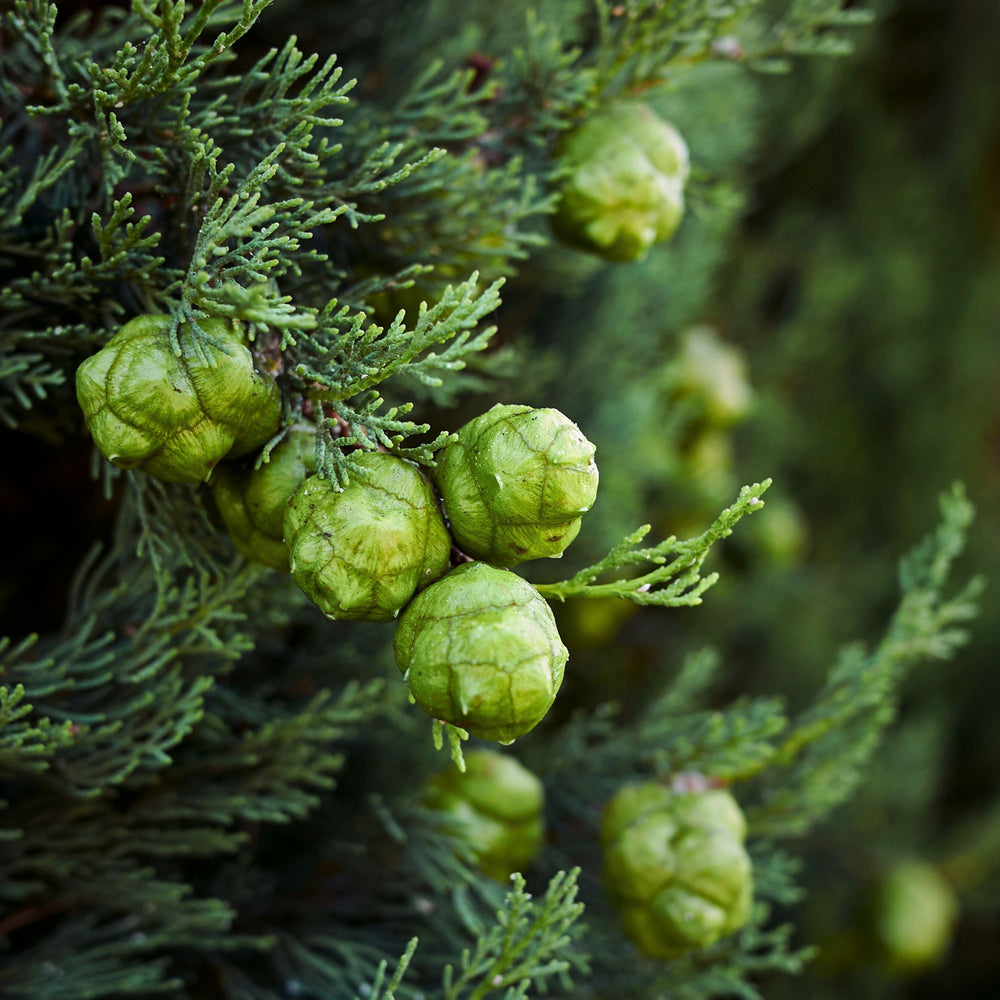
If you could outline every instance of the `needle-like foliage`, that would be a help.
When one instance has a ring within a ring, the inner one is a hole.
[[[344,5],[272,0],[143,0],[71,15],[47,0],[16,0],[0,14],[0,418],[6,433],[78,456],[91,454],[72,389],[76,369],[136,315],[168,313],[170,350],[231,351],[203,320],[222,317],[239,325],[258,372],[281,391],[280,426],[241,468],[263,470],[292,429],[314,433],[316,472],[343,490],[362,452],[382,451],[429,469],[459,421],[442,407],[487,408],[486,395],[528,399],[553,371],[578,395],[577,422],[615,428],[600,448],[602,494],[576,552],[621,535],[660,476],[677,475],[701,416],[662,375],[662,326],[707,307],[713,274],[741,208],[760,97],[752,74],[783,68],[791,57],[841,54],[868,13],[837,0],[710,0],[428,5],[424,17],[399,0]],[[915,662],[949,657],[964,643],[979,585],[945,596],[972,512],[960,491],[944,498],[941,528],[903,564],[901,602],[881,643],[845,650],[810,707],[792,713],[779,695],[741,696],[735,667],[707,648],[658,677],[658,693],[623,707],[587,687],[585,651],[572,640],[566,699],[515,749],[545,785],[549,834],[538,865],[499,886],[478,870],[474,846],[421,799],[421,788],[448,755],[437,753],[393,666],[389,630],[322,619],[289,578],[236,556],[208,487],[172,484],[113,467],[95,452],[91,502],[114,528],[80,527],[89,551],[73,578],[59,566],[62,624],[15,620],[0,656],[0,996],[28,1000],[149,997],[525,1000],[529,997],[757,997],[761,975],[798,973],[810,953],[772,913],[800,898],[794,844],[781,843],[821,822],[861,781]],[[749,816],[756,899],[747,927],[712,946],[667,963],[638,955],[604,896],[598,831],[602,806],[623,784],[638,778],[733,789]],[[690,211],[661,283],[636,263],[613,273],[577,251],[557,247],[546,219],[561,201],[563,135],[621,99],[687,103],[717,116],[691,137]],[[662,518],[631,533],[562,581],[533,584],[558,610],[613,603],[644,617],[684,615],[728,582],[732,541],[769,516],[768,478],[676,523]],[[22,477],[49,530],[78,514],[72,488],[32,470]],[[434,722],[435,738],[461,766],[464,731]],[[574,294],[586,286],[608,291],[598,309]],[[596,334],[559,340],[566,317]]]

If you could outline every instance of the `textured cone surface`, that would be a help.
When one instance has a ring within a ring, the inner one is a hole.
[[[80,365],[76,378],[77,397],[95,444],[109,460],[124,468],[140,468],[165,481],[195,483],[207,480],[218,462],[227,455],[239,455],[263,445],[277,430],[281,411],[280,393],[273,382],[254,371],[253,360],[236,326],[219,318],[198,321],[205,332],[226,344],[229,354],[206,343],[197,351],[191,329],[183,324],[179,332],[181,355],[175,357],[168,338],[171,318],[166,315],[141,316],[129,322],[98,352]]]
[[[752,901],[752,868],[743,844],[746,828],[742,813],[732,796],[723,791],[677,792],[653,782],[624,788],[606,807],[602,825],[606,886],[620,913],[625,930],[643,953],[666,959],[712,943],[743,926],[749,918]]]
[[[283,522],[289,499],[309,475],[315,472],[315,435],[313,430],[294,430],[273,451],[268,462],[255,469],[224,463],[216,468],[212,481],[215,501],[225,526],[237,550],[245,557],[282,572],[289,572],[289,554],[283,539]]]
[[[546,714],[561,684],[568,653],[560,639],[551,610],[535,589],[514,573],[478,562],[463,564],[417,596],[399,619],[394,644],[397,662],[418,705],[435,718],[460,726],[481,739],[510,742],[532,729]]]
[[[561,158],[570,168],[552,224],[557,235],[566,242],[614,261],[629,261],[642,258],[653,244],[671,239],[679,226],[684,212],[684,186],[689,170],[688,148],[675,128],[640,103],[626,103],[594,115],[564,141]]]
[[[305,481],[288,502],[284,523],[284,536],[289,549],[291,573],[299,587],[329,618],[390,622],[418,589],[437,579],[447,569],[452,545],[431,487],[411,463],[379,452],[356,456],[357,468],[345,490],[338,492],[328,480],[316,474]]]
[[[429,805],[454,819],[471,845],[482,870],[493,878],[505,881],[513,871],[522,872],[530,866],[540,851],[544,834],[543,806],[544,792],[540,780],[512,757],[489,750],[477,750],[465,754],[466,773],[453,768],[436,776],[427,784],[426,799]]]
[[[595,503],[599,474],[594,459],[595,448],[578,427],[558,410],[499,404],[458,430],[458,439],[438,453],[435,475],[456,542],[466,554],[504,568],[535,558],[559,556],[578,534],[582,515]]]

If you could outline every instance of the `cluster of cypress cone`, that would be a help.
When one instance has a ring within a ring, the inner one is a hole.
[[[273,381],[256,372],[238,324],[222,320],[202,320],[203,331],[222,345],[197,344],[189,327],[179,329],[180,357],[170,349],[168,315],[133,319],[77,370],[78,399],[96,445],[113,463],[175,482],[210,482],[222,521],[239,552],[276,570],[289,571],[302,591],[332,620],[397,621],[395,648],[398,664],[417,703],[432,716],[488,740],[509,742],[533,728],[548,711],[560,686],[568,654],[545,599],[509,567],[526,560],[560,555],[578,533],[582,516],[595,501],[598,479],[593,444],[559,410],[500,404],[466,424],[439,454],[433,482],[413,463],[383,452],[357,454],[349,484],[340,490],[316,471],[313,430],[293,428],[261,467],[220,462],[256,451],[279,431],[281,397]],[[463,561],[452,569],[454,546]]]
[[[282,402],[275,382],[257,372],[238,323],[216,319],[201,322],[210,342],[196,344],[191,329],[179,328],[180,355],[171,349],[169,315],[134,318],[77,371],[77,395],[93,440],[109,461],[173,482],[211,484],[221,520],[239,552],[278,571],[290,571],[298,586],[331,619],[398,622],[393,648],[413,698],[429,714],[486,740],[508,743],[532,729],[546,714],[559,688],[568,656],[546,600],[510,567],[526,560],[560,556],[578,533],[582,516],[595,502],[598,480],[594,445],[558,410],[500,404],[466,424],[438,455],[432,483],[418,466],[388,453],[358,454],[349,484],[342,491],[316,472],[315,435],[310,428],[293,428],[259,468],[223,462],[259,450],[279,429]],[[626,788],[607,806],[604,827],[606,879],[627,931],[642,951],[666,958],[710,943],[747,921],[752,887],[750,865],[742,845],[745,828],[737,803],[725,792],[680,796],[658,784]],[[439,775],[424,790],[428,804],[451,816],[466,835],[483,870],[497,879],[531,863],[541,846],[543,793],[540,781],[513,759],[489,750],[469,753],[467,772]]]

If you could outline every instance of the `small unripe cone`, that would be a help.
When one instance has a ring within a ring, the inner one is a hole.
[[[560,239],[615,261],[629,261],[642,258],[653,244],[670,239],[680,225],[684,209],[683,187],[689,172],[688,150],[678,131],[641,103],[624,103],[595,114],[562,142],[561,159],[571,168],[562,188],[562,199],[551,222]]]
[[[749,917],[752,899],[752,868],[743,844],[747,825],[734,798],[725,791],[677,792],[653,782],[624,788],[607,806],[602,825],[606,886],[622,917],[624,928],[642,952],[655,957],[669,958],[711,943],[743,926]]]
[[[915,973],[933,966],[943,958],[950,944],[954,922],[958,914],[957,898],[951,886],[933,866],[918,860],[905,860],[896,865],[878,885],[874,903],[874,932],[881,954],[891,968],[902,973]]]
[[[262,446],[277,430],[281,411],[280,394],[274,382],[256,372],[238,325],[222,319],[199,319],[202,330],[227,344],[228,354],[204,342],[201,355],[196,347],[193,333],[185,323],[178,332],[181,356],[174,355],[169,341],[170,315],[151,315],[134,318],[117,332],[102,349],[81,364],[76,375],[77,396],[88,427],[98,448],[110,461],[123,468],[139,468],[165,481],[195,483],[206,481],[222,457],[242,455]]]
[[[255,470],[224,463],[216,468],[212,481],[215,501],[227,531],[237,550],[244,556],[281,572],[289,572],[289,555],[283,537],[283,524],[288,501],[308,476],[316,471],[315,452],[315,433],[311,430],[300,429],[292,431],[271,453],[269,461]]]
[[[678,354],[672,367],[672,394],[677,398],[690,398],[696,403],[704,420],[714,427],[728,427],[745,418],[751,410],[754,396],[748,378],[746,362],[740,351],[722,341],[711,327],[700,326],[692,329],[683,337]]]
[[[499,404],[460,428],[454,441],[438,453],[435,477],[456,542],[466,554],[505,568],[527,560],[559,556],[578,534],[582,516],[595,503],[599,472],[593,457],[596,449],[575,424],[557,410]]]
[[[413,464],[388,454],[370,452],[359,455],[348,485],[339,493],[329,480],[316,474],[305,481],[289,500],[284,521],[284,537],[289,549],[291,573],[299,587],[329,618],[374,621],[391,621],[418,589],[436,580],[449,566],[451,543],[431,487]]]
[[[550,607],[534,588],[516,574],[478,562],[462,564],[416,597],[400,617],[394,642],[397,663],[416,702],[434,718],[460,726],[481,739],[510,742],[532,729],[545,716],[562,682],[568,652],[561,641]]]
[[[503,881],[513,872],[522,872],[531,865],[541,849],[544,833],[543,805],[544,791],[540,780],[512,757],[489,750],[476,750],[465,753],[466,772],[453,767],[429,781],[425,797],[431,807],[449,815],[458,823],[474,851],[479,865],[488,876]]]

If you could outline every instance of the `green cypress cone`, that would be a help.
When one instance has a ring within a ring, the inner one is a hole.
[[[577,426],[558,410],[499,404],[460,428],[454,441],[438,453],[435,477],[456,542],[466,554],[503,567],[542,557],[558,557],[578,534],[582,516],[595,502],[599,474],[593,458],[596,449]]]
[[[540,780],[511,756],[484,749],[464,753],[466,768],[464,773],[453,767],[431,779],[424,794],[427,804],[455,820],[474,849],[478,864],[488,876],[504,882],[512,872],[522,872],[530,866],[541,850],[544,834],[544,790]]]
[[[356,456],[356,468],[347,487],[338,492],[329,480],[317,474],[307,479],[289,500],[284,521],[284,537],[289,549],[291,573],[299,587],[331,619],[392,621],[417,590],[437,579],[448,567],[452,546],[432,489],[414,465],[397,457],[374,451]]]
[[[261,447],[278,429],[281,411],[280,392],[273,381],[257,373],[238,324],[214,317],[197,321],[204,331],[226,343],[229,354],[204,343],[200,354],[188,325],[179,330],[181,356],[174,355],[169,341],[170,315],[147,315],[130,320],[102,349],[79,366],[76,377],[77,397],[95,444],[110,461],[123,468],[139,468],[164,481],[192,483],[207,481],[218,462],[225,456],[236,457]]]
[[[399,619],[394,644],[397,662],[418,705],[434,717],[461,727],[480,738],[508,743],[532,729],[546,714],[560,686],[568,653],[561,641],[549,605],[531,585],[513,573],[478,562],[462,564],[416,597]]]
[[[315,452],[315,432],[311,429],[295,429],[271,453],[269,461],[256,469],[243,468],[232,464],[220,464],[212,477],[214,497],[225,527],[236,548],[243,556],[281,572],[289,572],[289,558],[283,535],[284,517],[289,499],[308,476],[316,471]]]
[[[726,791],[678,792],[654,782],[624,788],[607,804],[602,825],[606,887],[619,911],[627,933],[641,951],[653,957],[672,958],[694,948],[705,947],[743,926],[749,918],[752,899],[752,867],[743,845],[747,826],[735,799]]]
[[[595,114],[563,141],[560,158],[570,169],[563,184],[561,201],[551,222],[556,233],[564,241],[614,261],[630,261],[643,258],[653,244],[671,239],[679,226],[684,212],[683,188],[689,172],[688,149],[678,131],[643,104],[632,102],[616,105]]]

